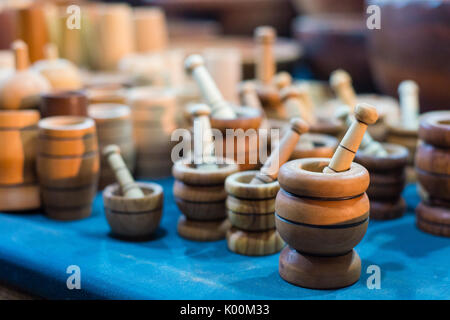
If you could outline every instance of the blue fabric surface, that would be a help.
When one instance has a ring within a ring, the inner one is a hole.
[[[311,290],[294,286],[282,280],[278,274],[278,254],[264,257],[247,257],[228,252],[225,241],[199,243],[181,239],[176,232],[176,223],[180,213],[173,202],[172,189],[173,179],[158,180],[163,185],[165,194],[164,212],[161,225],[153,240],[142,242],[129,242],[112,238],[104,214],[100,193],[96,198],[92,217],[80,221],[70,222],[52,221],[39,214],[0,214],[0,280],[47,298],[175,299],[450,299],[450,239],[438,237],[421,232],[416,227],[412,208],[419,202],[412,184],[404,191],[410,210],[403,218],[387,222],[371,222],[366,236],[356,248],[362,259],[362,271],[360,280],[351,287],[337,290]],[[66,284],[67,276],[66,269],[69,265],[78,265],[81,269],[81,290],[68,290]],[[366,272],[367,267],[374,264],[381,268],[381,289],[368,290],[366,283],[369,276]]]

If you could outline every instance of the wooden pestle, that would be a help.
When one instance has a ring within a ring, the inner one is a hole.
[[[197,83],[203,97],[211,108],[211,115],[217,118],[226,119],[232,119],[236,118],[236,114],[228,102],[227,103],[204,65],[204,59],[199,55],[191,55],[185,59],[185,67],[188,72],[191,73]]]
[[[290,122],[290,129],[285,134],[262,167],[257,175],[251,180],[250,184],[263,184],[270,183],[276,180],[278,176],[279,168],[290,158],[291,154],[298,142],[300,135],[308,131],[309,127],[307,123],[299,118],[293,118]]]
[[[418,113],[419,115],[419,100],[418,93],[419,89],[417,83],[412,80],[406,80],[401,82],[398,88],[399,97],[401,110],[401,124],[405,127],[413,129],[417,129],[419,124]]]
[[[265,114],[264,110],[257,94],[256,88],[255,84],[250,81],[244,81],[239,87],[239,92],[241,103],[245,106],[247,106],[258,110],[262,112],[263,116]]]
[[[26,70],[29,66],[29,55],[28,48],[25,42],[21,40],[17,40],[13,42],[12,47],[15,57],[15,65],[16,71]]]
[[[214,154],[214,146],[210,123],[209,118],[210,112],[210,108],[205,104],[195,104],[189,108],[189,112],[194,120],[194,159],[200,158],[203,162],[196,164],[197,168],[201,168],[205,170],[213,170],[218,168],[217,164],[215,163],[204,162],[205,159],[211,158]],[[200,147],[195,143],[196,141],[200,141]]]
[[[357,102],[356,94],[352,85],[352,80],[350,75],[346,71],[339,69],[331,73],[330,80],[330,84],[333,89],[340,100],[351,108],[351,112],[353,112]]]
[[[49,43],[45,45],[44,50],[44,55],[47,60],[55,60],[59,58],[59,54],[57,46],[53,43]]]
[[[362,103],[355,108],[355,119],[347,131],[329,163],[329,165],[323,169],[323,173],[336,173],[346,171],[349,169],[362,140],[368,126],[376,122],[378,118],[378,114],[376,108],[370,105]]]
[[[144,193],[135,182],[126,165],[120,153],[120,148],[116,145],[107,145],[103,150],[103,154],[107,160],[112,170],[113,171],[120,186],[123,194],[127,198],[140,198],[144,197]]]
[[[274,83],[278,90],[281,90],[289,86],[291,86],[292,82],[292,76],[287,72],[283,71],[276,74],[274,78]]]
[[[288,118],[300,117],[306,121],[309,125],[315,122],[314,121],[313,117],[307,107],[304,103],[301,92],[295,87],[290,86],[283,89],[280,94],[285,107]]]
[[[276,39],[276,32],[274,28],[269,26],[260,26],[255,29],[254,36],[257,44],[256,77],[262,84],[266,85],[270,85],[274,76],[276,68],[276,64],[274,56],[273,48],[273,44]]]
[[[366,132],[364,135],[360,145],[360,149],[364,151],[365,154],[377,156],[382,157],[387,156],[387,152],[384,148],[381,143],[373,139],[369,132]],[[350,108],[347,106],[342,106],[336,110],[336,117],[345,123],[346,126],[349,127],[352,125],[353,121],[350,115]]]

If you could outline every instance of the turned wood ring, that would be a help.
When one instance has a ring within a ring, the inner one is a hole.
[[[428,172],[437,174],[450,175],[450,153],[448,149],[435,148],[433,146],[423,142],[420,142],[417,148],[415,162],[416,167],[420,169]]]
[[[442,236],[450,237],[450,209],[444,207],[434,206],[430,206],[421,202],[416,209],[416,222],[418,227],[422,230],[429,233],[437,235]]]
[[[419,128],[419,138],[425,141],[430,144],[441,147],[446,148],[450,148],[450,111],[434,111],[436,112],[431,112],[421,115],[419,119],[420,123]]]
[[[409,153],[408,149],[405,147],[400,145],[387,143],[382,143],[382,145],[387,152],[387,156],[379,156],[369,155],[360,150],[357,152],[355,161],[371,171],[383,171],[390,170],[398,168],[403,168],[407,165]]]
[[[274,181],[270,183],[254,185],[250,184],[251,179],[260,171],[252,170],[254,171],[248,171],[238,172],[231,175],[225,180],[225,188],[228,194],[232,195],[240,199],[267,199],[274,198],[278,192],[280,188],[278,181]]]
[[[319,198],[340,199],[358,196],[364,193],[368,187],[370,179],[368,171],[362,166],[356,163],[352,163],[350,169],[346,171],[332,174],[322,173],[322,171],[330,162],[330,158],[307,158],[289,161],[282,166],[280,170],[278,180],[281,187],[287,191],[297,195],[308,197]]]
[[[204,170],[195,166],[191,163],[186,161],[185,159],[178,160],[180,161],[175,162],[172,169],[172,173],[175,179],[179,180],[187,184],[194,185],[217,185],[222,184],[229,175],[238,171],[238,166],[233,160],[227,159],[220,159],[224,164],[219,164],[217,170]]]

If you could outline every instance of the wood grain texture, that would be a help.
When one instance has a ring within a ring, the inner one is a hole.
[[[163,198],[163,190],[160,185],[153,183],[136,183],[144,193],[144,197],[138,198],[126,198],[122,196],[118,184],[114,184],[107,187],[103,193],[103,198],[106,218],[113,234],[123,238],[138,239],[148,237],[152,235],[158,227],[162,216]]]
[[[446,148],[450,148],[450,111],[436,111],[432,112],[426,113],[420,116],[419,134],[419,138],[423,140],[429,144],[439,147]]]
[[[39,122],[39,145],[37,161],[37,170],[42,192],[45,211],[48,216],[55,219],[66,220],[80,219],[90,215],[92,202],[96,192],[99,172],[99,155],[94,121],[88,118],[71,116],[62,116],[60,117],[52,117],[44,119]],[[67,141],[80,147],[74,149],[68,148]]]
[[[180,236],[186,239],[196,241],[216,241],[224,239],[226,236],[227,231],[230,227],[230,222],[226,219],[222,220],[210,221],[196,221],[187,219],[184,215],[181,215],[178,221],[177,227],[177,231]]]
[[[388,220],[400,218],[406,211],[406,204],[404,199],[402,197],[396,201],[392,202],[383,201],[371,200],[370,205],[370,219],[377,220]]]
[[[39,189],[36,172],[36,149],[38,133],[37,126],[40,117],[38,111],[30,110],[22,110],[20,111],[4,111],[0,112],[0,148],[2,151],[0,154],[0,209],[6,211],[16,211],[36,209],[39,208],[41,203],[39,193]]]
[[[336,257],[323,257],[311,256],[304,254],[298,252],[288,246],[280,253],[279,268],[279,272],[281,277],[288,282],[298,286],[314,289],[336,289],[346,287],[351,285],[358,281],[361,273],[361,261],[355,249],[344,255]]]
[[[418,228],[428,233],[434,234],[434,235],[450,237],[450,211],[449,207],[431,206],[421,202],[416,209],[416,223]]]
[[[229,250],[236,253],[248,256],[261,256],[273,254],[279,252],[285,244],[275,229],[263,232],[248,232],[238,229],[232,228],[227,231],[227,242]]]

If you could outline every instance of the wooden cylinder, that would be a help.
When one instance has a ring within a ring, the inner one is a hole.
[[[255,29],[254,36],[255,40],[258,45],[257,53],[256,72],[257,79],[262,83],[267,85],[271,83],[274,75],[276,71],[276,64],[274,56],[273,48],[276,37],[276,32],[274,28],[267,26],[262,26]]]
[[[352,284],[360,278],[361,263],[357,254],[353,249],[362,239],[367,229],[369,213],[369,200],[365,192],[369,184],[369,174],[365,168],[358,164],[352,163],[349,170],[333,174],[322,173],[324,167],[329,165],[330,159],[322,158],[309,158],[289,161],[280,169],[279,182],[281,189],[277,196],[275,206],[276,213],[275,217],[276,227],[280,235],[289,246],[281,254],[279,271],[282,278],[293,284],[309,288],[324,289],[344,287]],[[315,256],[321,259],[312,258],[309,267],[300,261]],[[344,257],[351,252],[351,257],[348,261]],[[339,263],[343,258],[347,263]],[[315,273],[311,270],[323,270]]]
[[[41,203],[40,199],[39,188],[35,168],[36,162],[36,149],[38,132],[37,125],[40,117],[38,111],[32,110],[24,110],[20,111],[0,111],[0,153],[0,211],[20,211],[38,209]]]
[[[177,128],[176,121],[177,100],[175,90],[153,87],[138,87],[130,90],[127,99],[127,104],[132,108],[131,116],[136,147],[137,154],[136,167],[136,173],[139,178],[153,178],[169,176],[172,165],[171,154],[172,148],[176,143],[171,141],[171,133]]]
[[[258,171],[245,171],[232,174],[225,180],[225,188],[228,194],[226,203],[228,218],[232,227],[227,233],[227,241],[229,250],[240,254],[252,256],[267,255],[275,253],[281,250],[284,245],[283,241],[280,237],[275,228],[275,221],[274,217],[275,207],[275,199],[276,195],[279,190],[279,183],[275,181],[266,184],[250,185],[251,180],[258,174]]]
[[[417,226],[423,231],[437,235],[450,237],[450,111],[436,111],[423,114],[420,116],[419,137],[421,141],[418,145],[415,159],[415,163],[418,181],[423,192],[422,201],[416,209],[416,218]]]
[[[225,200],[227,196],[224,187],[224,180],[231,174],[237,172],[238,166],[231,160],[226,160],[214,170],[205,170],[183,160],[178,160],[174,165],[172,171],[175,180],[173,191],[176,203],[179,209],[183,214],[178,223],[178,233],[183,237],[191,240],[200,241],[213,241],[225,238],[229,224],[226,220],[226,213]]]
[[[118,237],[135,240],[152,236],[158,228],[162,216],[163,202],[163,190],[161,186],[155,183],[137,183],[144,193],[144,197],[138,198],[126,198],[121,195],[119,185],[115,184],[109,185],[103,192],[103,199],[105,210],[106,218],[113,234]]]
[[[405,169],[407,164],[408,154],[408,150],[402,146],[393,144],[383,143],[382,148],[387,151],[387,156],[377,156],[364,153],[362,150],[357,152],[355,159],[356,162],[364,166],[370,172],[370,185],[366,192],[371,201],[370,206],[370,218],[376,220],[385,220],[398,218],[402,216],[406,210],[406,205],[404,200],[401,195],[406,182]]]
[[[220,158],[225,158],[234,159],[239,166],[239,171],[254,169],[259,166],[259,136],[257,131],[260,126],[262,120],[262,116],[259,110],[246,107],[235,108],[237,119],[222,119],[211,116],[211,127],[221,131],[223,139],[220,141],[215,140],[215,148],[216,156]]]
[[[131,111],[129,107],[125,105],[119,104],[98,103],[89,105],[88,112],[90,118],[94,119],[97,130],[99,149],[102,150],[106,146],[112,144],[116,145],[120,148],[121,154],[125,162],[128,169],[133,173],[135,165],[136,155],[133,132],[133,126],[131,118]],[[107,162],[103,156],[100,163],[100,176],[98,185],[100,190],[115,181],[115,176]]]
[[[168,33],[164,11],[156,7],[140,7],[135,9],[133,13],[136,44],[136,48],[137,52],[147,53],[153,51],[161,51],[167,49],[168,37]]]
[[[96,193],[99,171],[99,154],[95,124],[93,120],[85,117],[65,116],[51,117],[39,121],[39,135],[37,165],[37,169],[45,211],[48,217],[60,220],[74,220],[88,217],[91,213],[91,206]]]
[[[42,118],[54,116],[87,116],[87,109],[88,101],[87,97],[85,93],[81,91],[57,91],[49,93],[43,94],[41,97],[40,110]]]

